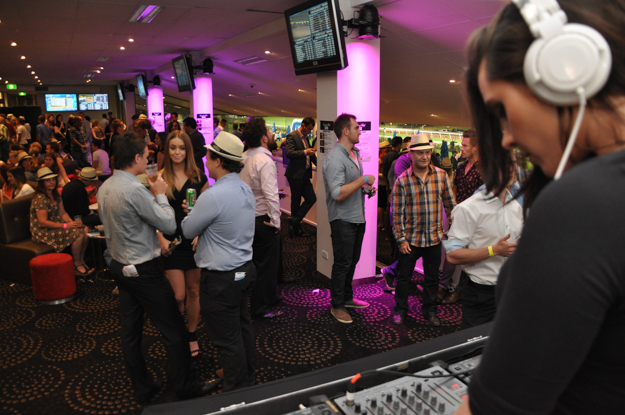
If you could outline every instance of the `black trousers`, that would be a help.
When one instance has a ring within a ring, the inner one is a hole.
[[[287,178],[291,191],[291,218],[302,220],[316,202],[316,197],[312,183],[310,178],[297,179],[291,178]],[[302,196],[304,199],[303,203],[301,202]]]
[[[331,233],[334,261],[331,273],[331,306],[336,309],[341,308],[345,308],[345,302],[353,299],[353,291],[352,284],[355,268],[359,260],[365,231],[366,223],[357,224],[339,220],[330,221],[331,229]]]
[[[150,393],[153,380],[147,369],[141,346],[145,311],[148,315],[152,323],[162,334],[167,352],[173,385],[177,394],[181,398],[195,397],[198,391],[198,383],[192,375],[188,336],[184,319],[179,310],[171,284],[165,277],[163,270],[157,259],[135,266],[139,276],[127,277],[122,274],[123,265],[113,259],[110,265],[110,272],[119,287],[122,351],[135,393],[140,397]]]
[[[213,271],[202,268],[200,290],[201,311],[211,340],[220,353],[220,361],[224,371],[223,392],[253,385],[255,380],[252,362],[254,350],[254,337],[247,305],[248,298],[256,279],[256,274],[253,262],[251,261],[231,271]],[[243,279],[235,280],[243,275]]]
[[[438,291],[439,279],[438,272],[441,260],[441,243],[428,247],[417,247],[410,244],[411,252],[407,254],[399,253],[399,273],[397,277],[395,296],[396,305],[395,310],[396,313],[406,317],[409,311],[408,302],[410,283],[414,270],[415,265],[417,260],[422,257],[425,277],[422,301],[422,312],[425,317],[432,313],[436,314],[437,308],[436,303]]]
[[[266,314],[276,301],[276,294],[278,278],[278,271],[280,247],[280,234],[276,234],[276,228],[263,224],[270,221],[269,215],[257,216],[255,222],[255,231],[253,243],[253,261],[256,271],[256,281],[252,290],[250,299],[251,305],[251,313],[253,316]]]
[[[495,293],[496,289],[496,285],[486,285],[475,283],[469,277],[463,288],[462,297],[462,320],[461,329],[469,328],[489,322],[494,320],[496,309]]]

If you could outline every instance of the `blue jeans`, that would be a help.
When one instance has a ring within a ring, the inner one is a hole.
[[[345,308],[345,302],[353,299],[353,294],[352,283],[355,269],[360,257],[362,244],[365,232],[365,223],[356,224],[340,220],[335,220],[330,223],[331,227],[331,234],[334,258],[331,275],[331,304],[333,309]]]
[[[74,159],[79,167],[82,168],[87,167],[91,167],[91,164],[89,163],[87,153],[82,152],[82,150],[72,150],[71,154]]]

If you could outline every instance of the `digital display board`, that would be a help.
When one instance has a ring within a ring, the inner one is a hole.
[[[97,111],[104,110],[108,110],[109,108],[108,94],[78,94],[78,102],[80,111],[89,111],[93,110]]]
[[[73,111],[78,111],[77,99],[76,94],[45,94],[46,110],[50,112]]]

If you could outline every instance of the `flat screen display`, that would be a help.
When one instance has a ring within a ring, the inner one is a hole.
[[[77,111],[78,109],[76,94],[45,94],[46,111],[50,112],[67,111]]]
[[[117,83],[116,88],[119,100],[122,101],[126,98],[125,97],[122,85],[121,83]]]
[[[348,65],[343,34],[341,26],[341,20],[338,15],[339,9],[336,0],[311,0],[284,12],[287,24],[293,61],[296,75],[300,75],[314,73],[339,70],[344,68]]]
[[[142,74],[138,74],[140,75],[136,75],[136,79],[137,87],[140,97],[145,98],[148,96],[147,85],[147,78]]]
[[[109,108],[108,94],[79,94],[78,97],[79,111],[89,111],[93,110],[97,111],[104,110],[108,110]]]
[[[195,90],[195,85],[193,75],[191,71],[192,65],[189,58],[185,55],[182,55],[172,60],[172,63],[179,92],[190,91]]]

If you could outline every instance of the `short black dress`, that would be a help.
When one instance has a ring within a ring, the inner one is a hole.
[[[169,203],[173,208],[175,212],[176,225],[177,225],[175,234],[171,235],[164,235],[167,240],[171,241],[181,235],[182,241],[168,257],[163,256],[164,270],[186,270],[198,268],[193,257],[195,253],[192,249],[192,240],[186,239],[182,233],[181,222],[187,215],[183,209],[182,204],[186,197],[187,189],[195,189],[199,198],[201,190],[207,182],[207,178],[203,172],[200,172],[200,182],[192,183],[188,179],[179,192],[174,186],[173,193],[175,199],[169,199]]]

